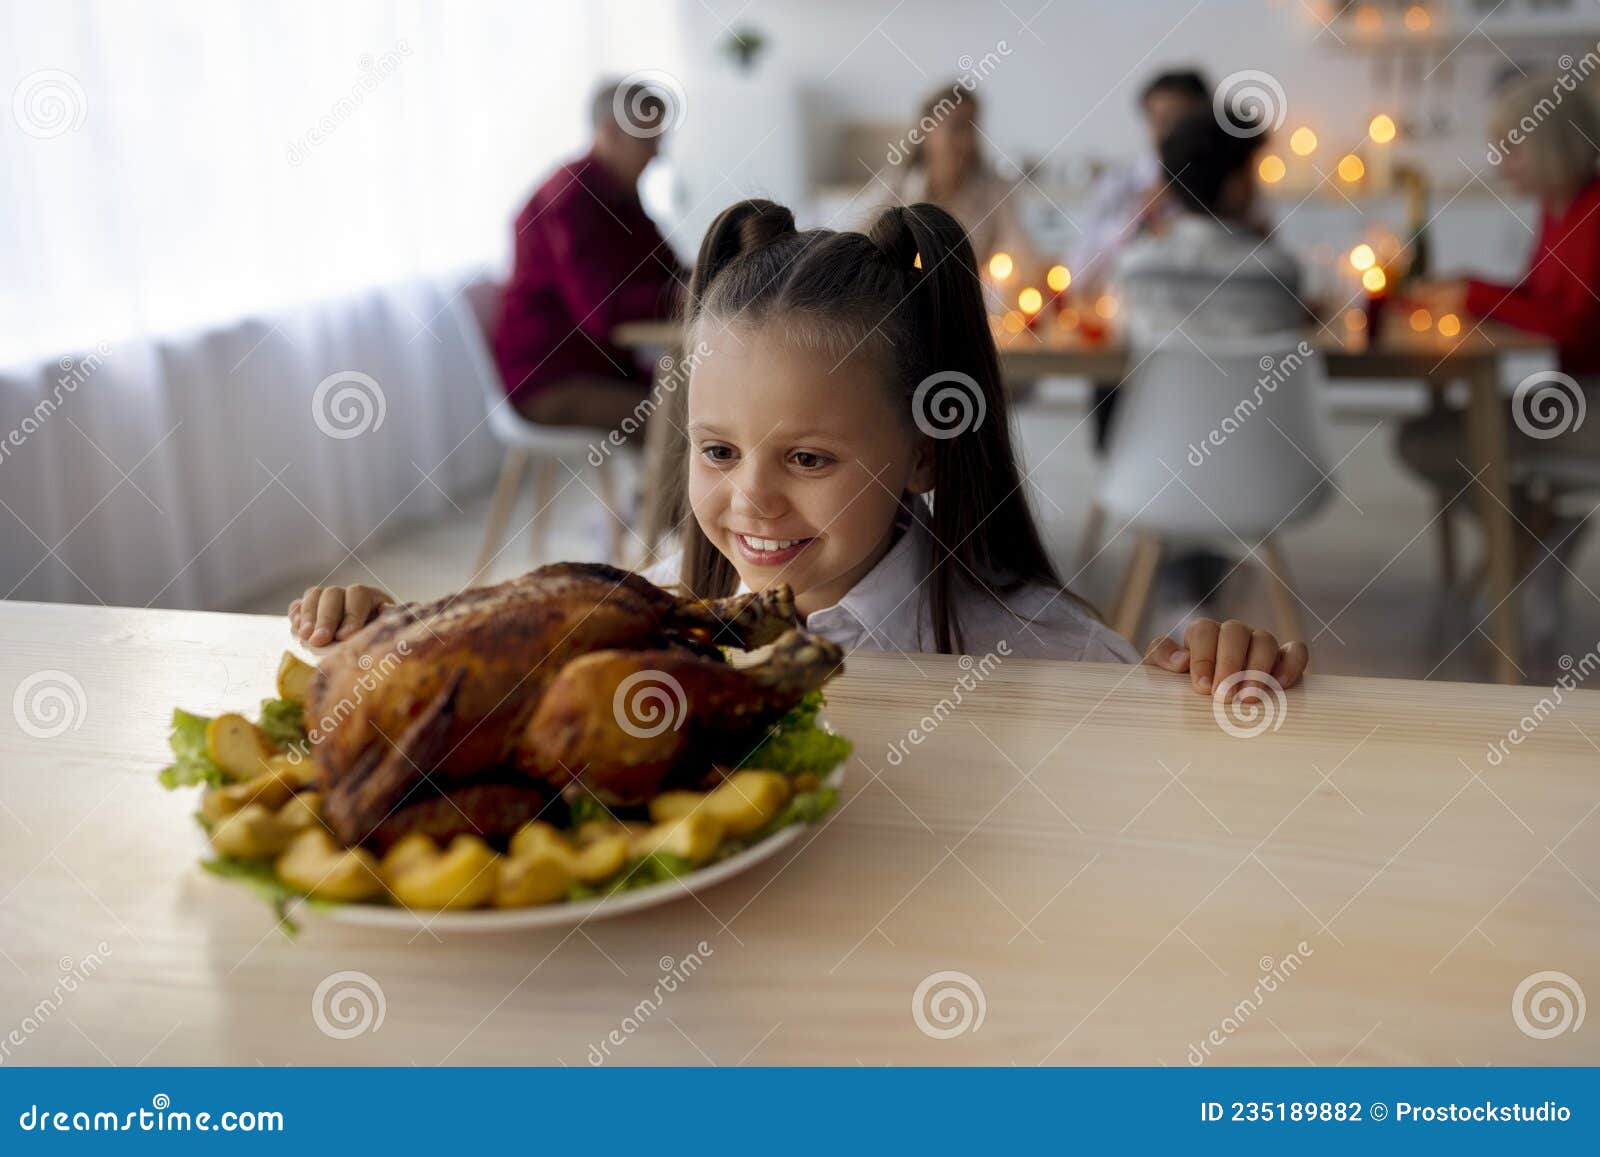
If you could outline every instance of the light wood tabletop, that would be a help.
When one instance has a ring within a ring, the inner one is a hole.
[[[0,687],[13,704],[0,729],[0,1054],[10,1064],[689,1063],[1539,1064],[1600,1062],[1600,1032],[1563,1030],[1553,993],[1600,995],[1600,696],[1592,692],[1312,676],[1271,709],[1276,726],[1246,738],[1175,675],[1121,666],[856,653],[830,692],[829,717],[856,745],[838,811],[774,860],[694,898],[572,930],[474,936],[363,931],[308,916],[298,940],[282,938],[261,901],[198,870],[192,796],[157,786],[170,710],[252,709],[270,690],[287,626],[275,617],[4,603]],[[354,984],[383,1015],[352,1036],[314,998]]]
[[[1410,331],[1398,309],[1392,307],[1380,341],[1371,342],[1366,335],[1324,327],[1307,335],[1323,357],[1328,376],[1348,385],[1412,379],[1439,392],[1459,381],[1468,387],[1461,459],[1471,467],[1475,479],[1467,494],[1441,496],[1440,534],[1451,532],[1456,499],[1476,508],[1485,532],[1485,573],[1494,668],[1499,682],[1514,684],[1521,681],[1520,586],[1518,581],[1507,423],[1501,369],[1504,358],[1524,353],[1554,353],[1548,340],[1493,323],[1477,323],[1454,337]],[[1009,333],[997,327],[996,338],[1004,381],[1012,391],[1050,375],[1083,377],[1098,383],[1125,383],[1140,363],[1118,340],[1086,340],[1081,329],[1067,329],[1053,321],[1042,321],[1037,328]],[[661,408],[665,419],[647,427],[646,469],[652,478],[641,537],[653,547],[679,515],[673,507],[678,489],[668,481],[675,469],[673,429],[682,427],[683,391],[673,390]],[[682,339],[681,322],[663,320],[626,323],[612,331],[617,344],[627,349],[677,351]]]

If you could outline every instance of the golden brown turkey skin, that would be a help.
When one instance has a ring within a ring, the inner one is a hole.
[[[603,648],[635,649],[665,644],[664,621],[676,604],[674,597],[633,574],[610,567],[556,564],[494,586],[473,589],[428,604],[390,609],[323,659],[307,700],[306,716],[322,785],[331,790],[375,743],[389,747],[459,671],[463,676],[441,754],[429,772],[443,781],[462,780],[502,760],[513,737],[546,686],[572,658]]]

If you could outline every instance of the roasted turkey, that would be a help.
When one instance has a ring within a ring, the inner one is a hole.
[[[842,668],[839,647],[797,629],[792,594],[785,585],[717,601],[675,596],[635,574],[606,565],[562,563],[425,604],[392,607],[323,658],[306,702],[307,725],[325,801],[324,817],[339,840],[384,849],[411,830],[444,840],[462,832],[500,839],[544,811],[554,797],[592,794],[606,804],[633,804],[746,755],[777,719]],[[770,653],[747,666],[730,666],[720,648],[756,649],[771,644]]]

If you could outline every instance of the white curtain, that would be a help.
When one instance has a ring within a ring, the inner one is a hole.
[[[224,608],[312,567],[335,565],[357,542],[426,515],[450,514],[450,497],[484,484],[497,461],[454,311],[465,272],[505,260],[513,213],[539,177],[583,146],[600,36],[585,6],[550,2],[410,3],[57,0],[0,1],[0,248],[0,597]],[[376,396],[357,374],[376,384],[385,418],[355,438],[328,434],[329,406]],[[331,374],[349,379],[316,392]]]

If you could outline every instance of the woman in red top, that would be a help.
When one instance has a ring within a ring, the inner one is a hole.
[[[1523,558],[1557,584],[1564,567],[1549,562],[1549,551],[1562,563],[1575,551],[1584,517],[1561,518],[1556,508],[1563,492],[1600,487],[1600,417],[1584,420],[1600,376],[1600,118],[1583,89],[1569,90],[1561,80],[1544,77],[1521,82],[1508,92],[1497,112],[1488,156],[1518,193],[1537,199],[1541,218],[1527,271],[1513,285],[1468,278],[1418,283],[1406,294],[1438,315],[1451,312],[1491,320],[1552,339],[1563,381],[1548,375],[1512,405],[1507,428],[1518,519],[1529,534]],[[1464,438],[1461,412],[1439,408],[1403,424],[1398,445],[1403,460],[1438,489],[1442,509],[1460,495],[1471,499],[1472,474],[1462,467]],[[1555,584],[1541,599],[1536,582],[1527,601],[1530,626],[1553,628],[1559,619],[1560,586]]]

